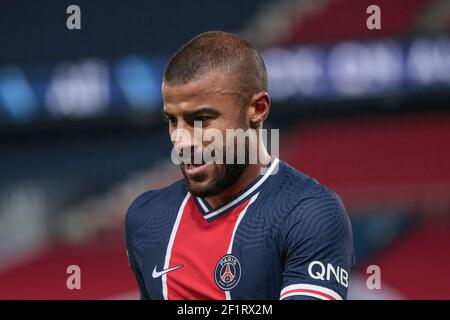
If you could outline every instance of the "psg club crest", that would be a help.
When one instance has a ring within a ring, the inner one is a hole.
[[[235,287],[238,283],[240,279],[241,275],[241,267],[238,259],[234,256],[230,254],[227,254],[220,259],[216,266],[215,271],[215,279],[217,286],[223,290],[228,291]]]

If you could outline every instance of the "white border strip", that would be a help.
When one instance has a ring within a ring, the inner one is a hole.
[[[256,200],[259,194],[260,193],[257,193],[251,198],[248,204],[242,211],[239,215],[239,216],[235,224],[234,228],[230,242],[227,252],[227,254],[231,254],[235,235],[237,229],[241,221],[250,205]],[[230,291],[225,291],[226,299],[227,300],[231,300]]]
[[[337,300],[343,300],[341,296],[331,289],[320,286],[307,284],[296,284],[294,285],[290,285],[282,289],[280,296],[280,300],[292,296],[302,295],[303,296],[309,296],[318,298],[322,300],[332,300],[320,294],[321,293],[328,295],[332,297]],[[307,292],[294,292],[287,294],[285,293],[292,290],[303,290],[301,289],[308,290],[312,290],[317,291],[317,293]]]
[[[209,214],[204,216],[205,219],[209,219],[217,215],[238,203],[239,202],[257,189],[271,174],[277,166],[279,162],[279,158],[274,158],[273,162],[270,167],[261,179],[252,187],[239,197],[234,200],[223,207]]]
[[[176,220],[174,224],[168,245],[165,258],[164,269],[168,269],[170,261],[171,253],[175,238],[180,221],[186,204],[191,194],[188,192],[185,197],[179,209]],[[167,273],[166,273],[162,275],[162,286],[163,296],[165,300],[168,300],[167,281]]]
[[[234,240],[235,234],[240,223],[250,205],[256,200],[259,194],[260,193],[257,193],[251,198],[247,206],[243,209],[238,218],[235,224],[231,239],[228,249],[227,254],[231,254],[232,252],[232,248]]]
[[[200,204],[203,210],[207,213],[209,212],[209,210],[204,203],[200,197],[196,197],[197,200]]]

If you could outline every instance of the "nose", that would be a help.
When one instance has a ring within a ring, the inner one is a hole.
[[[173,143],[177,153],[179,157],[183,157],[183,155],[186,155],[187,151],[191,151],[193,147],[193,140],[190,131],[182,128],[176,128],[171,134],[171,139]]]
[[[175,150],[177,155],[182,161],[189,164],[191,160],[197,152],[201,151],[202,144],[201,143],[201,132],[196,132],[197,129],[189,128],[189,129],[179,126],[171,132],[171,139],[174,145]]]

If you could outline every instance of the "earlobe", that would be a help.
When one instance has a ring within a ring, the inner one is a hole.
[[[250,106],[248,110],[248,116],[249,124],[250,128],[254,129],[258,128],[261,122],[261,116],[258,110],[258,107],[254,101]]]
[[[259,126],[261,122],[262,121],[256,120],[251,120],[250,123],[250,127],[253,129],[257,129]]]
[[[251,128],[255,129],[259,127],[264,120],[265,118],[266,117],[262,114],[254,113],[250,120],[250,124]]]

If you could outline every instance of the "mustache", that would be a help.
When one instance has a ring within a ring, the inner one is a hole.
[[[186,147],[188,148],[182,148],[177,151],[177,155],[183,164],[200,164],[211,163],[216,162],[216,151],[214,148],[210,148],[206,147],[202,149],[195,150],[192,148]],[[222,152],[223,156],[222,162],[225,160],[225,154],[226,153]]]

